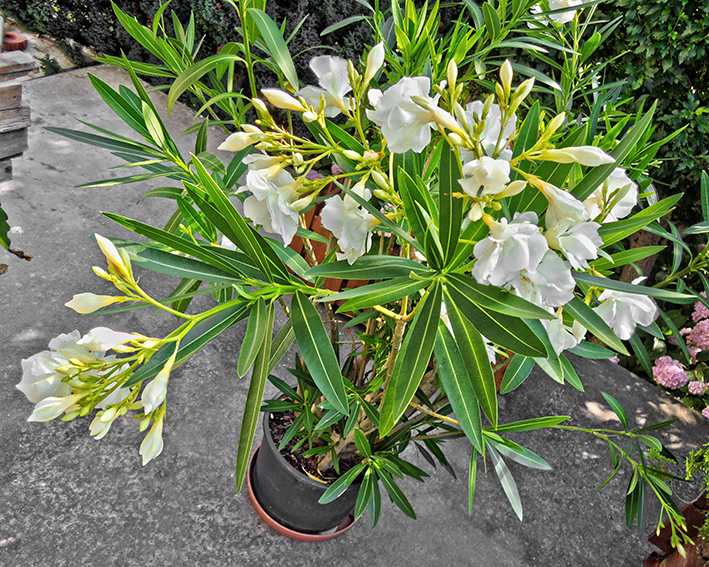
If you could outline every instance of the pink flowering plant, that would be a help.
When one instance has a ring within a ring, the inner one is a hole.
[[[252,1],[234,4],[244,22],[242,43],[189,66],[176,77],[168,96],[169,105],[187,88],[208,92],[198,79],[213,71],[228,79],[241,64],[250,78],[252,122],[236,111],[230,120],[236,131],[223,139],[219,149],[234,153],[228,164],[205,150],[209,121],[201,122],[194,154],[184,159],[134,72],[147,69],[123,60],[136,88],[116,91],[93,76],[98,93],[143,139],[138,141],[100,129],[100,135],[53,128],[62,135],[110,148],[147,172],[117,182],[164,177],[178,186],[157,191],[177,202],[176,214],[164,229],[107,212],[108,217],[146,239],[140,243],[95,236],[108,265],[94,268],[96,275],[116,285],[117,296],[78,293],[67,305],[83,314],[122,302],[175,314],[176,329],[161,339],[97,328],[81,338],[78,332],[55,339],[48,350],[23,362],[22,390],[36,406],[31,421],[69,420],[95,413],[89,432],[100,439],[116,417],[132,412],[147,435],[141,449],[144,465],[161,454],[171,375],[204,344],[239,322],[248,320],[244,342],[234,359],[238,376],[251,375],[238,448],[236,479],[241,489],[261,408],[269,412],[291,410],[297,417],[286,435],[315,460],[322,479],[332,483],[322,502],[333,500],[355,479],[362,479],[355,515],[369,508],[374,525],[379,514],[380,484],[406,515],[416,515],[394,479],[408,475],[421,480],[425,473],[399,456],[410,444],[446,463],[440,445],[451,436],[470,441],[470,506],[479,461],[491,462],[516,513],[523,518],[520,498],[505,459],[540,469],[550,468],[542,458],[505,437],[510,433],[546,427],[584,432],[605,439],[618,463],[609,480],[623,463],[634,470],[628,505],[629,525],[640,514],[646,490],[659,498],[663,519],[680,535],[685,522],[665,488],[666,472],[645,465],[643,452],[663,445],[645,429],[632,428],[622,407],[609,395],[604,398],[622,422],[623,430],[594,430],[566,425],[563,415],[520,421],[498,409],[494,369],[509,362],[501,393],[517,388],[536,364],[556,382],[584,389],[565,353],[594,358],[629,353],[623,341],[633,340],[637,326],[651,329],[658,314],[657,300],[682,304],[696,300],[684,290],[618,281],[617,269],[657,251],[626,248],[626,238],[670,212],[680,196],[643,203],[644,169],[658,147],[646,145],[654,109],[601,130],[592,121],[541,107],[534,78],[519,77],[510,60],[494,60],[509,34],[533,48],[540,33],[534,2],[488,5],[476,28],[460,20],[446,36],[435,38],[438,5],[419,11],[407,0],[403,9],[394,1],[388,19],[375,3],[370,20],[376,39],[357,62],[324,54],[309,62],[318,84],[300,84],[280,30]],[[151,270],[179,279],[174,294],[155,299],[141,285],[133,270]],[[299,350],[291,384],[271,374],[294,340]],[[253,69],[258,62],[275,71],[280,87],[255,89]],[[157,33],[122,15],[123,26],[155,50],[162,44],[145,40]],[[349,350],[342,344],[336,311],[352,315],[345,327],[359,326]],[[324,285],[326,278],[369,281],[368,285],[334,292]],[[189,312],[190,298],[211,293],[216,303],[204,312]],[[325,230],[313,233],[303,219],[314,207]],[[282,391],[285,399],[262,402],[268,380]],[[229,92],[212,94],[212,102],[232,111]],[[662,380],[678,384],[679,374],[668,364]],[[304,242],[304,258],[288,246],[297,236]],[[546,23],[556,34],[567,21],[552,17]],[[312,242],[326,245],[325,257],[317,259]],[[274,329],[277,308],[285,314],[285,324]],[[566,10],[577,29],[580,15]],[[595,335],[607,348],[588,341]],[[596,115],[608,101],[599,98]]]

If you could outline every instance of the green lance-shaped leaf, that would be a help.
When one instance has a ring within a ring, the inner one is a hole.
[[[494,376],[482,335],[478,329],[466,318],[453,297],[447,293],[445,297],[445,302],[450,322],[453,329],[456,344],[479,404],[492,424],[496,426],[498,413],[496,388]]]
[[[345,415],[349,415],[349,410],[344,382],[336,356],[317,310],[302,292],[297,292],[293,297],[291,308],[291,317],[297,342],[308,369],[314,381],[327,400],[340,412]]]
[[[298,77],[288,48],[278,27],[272,19],[264,12],[256,8],[248,8],[247,12],[254,20],[265,43],[270,55],[274,60],[288,81],[295,90],[299,87]]]
[[[522,384],[527,378],[531,372],[535,364],[534,359],[515,354],[509,364],[504,374],[503,380],[500,389],[500,394],[505,394],[511,392]]]
[[[249,305],[235,304],[217,313],[194,326],[185,336],[180,343],[173,368],[175,369],[185,362],[207,343],[234,324],[246,317],[249,312]],[[174,351],[172,346],[168,345],[152,357],[148,362],[138,369],[126,383],[124,387],[130,387],[156,375]]]
[[[605,289],[609,289],[627,293],[644,295],[679,304],[687,304],[696,302],[695,297],[689,294],[685,294],[663,289],[633,284],[616,280],[609,278],[604,278],[581,272],[572,271],[572,275],[576,281]]]
[[[269,311],[263,298],[259,298],[252,307],[245,335],[243,341],[237,365],[237,373],[239,377],[245,376],[261,349],[267,330],[267,326],[269,318]]]
[[[208,263],[160,250],[143,243],[137,243],[125,240],[110,238],[117,248],[125,249],[130,258],[132,264],[158,273],[195,280],[232,284],[238,284],[245,283],[243,279],[226,272]]]
[[[284,278],[290,279],[287,268],[265,239],[250,226],[246,222],[212,177],[208,173],[198,158],[193,156],[193,162],[202,187],[209,194],[211,202],[207,204],[203,198],[199,200],[200,208],[220,230],[254,261],[257,266],[269,279],[274,267]],[[214,214],[210,215],[211,207],[226,221],[226,225]],[[194,198],[194,191],[189,194]]]
[[[681,198],[683,194],[678,194],[666,198],[640,211],[631,217],[620,221],[604,223],[598,231],[604,242],[603,246],[605,247],[620,241],[637,232],[651,223],[671,212],[674,206]]]
[[[414,519],[416,519],[415,511],[406,497],[398,486],[394,481],[390,473],[382,469],[375,469],[375,470],[391,499],[397,507],[398,507],[408,516]]]
[[[471,452],[469,467],[468,492],[468,511],[469,515],[472,515],[473,508],[474,502],[474,497],[476,485],[477,467],[477,459],[478,453],[474,448]]]
[[[438,365],[439,375],[444,388],[457,419],[470,442],[478,452],[483,452],[483,445],[482,428],[479,403],[454,338],[442,320],[439,323],[434,350]]]
[[[343,475],[328,488],[318,501],[321,504],[327,504],[335,500],[344,493],[347,489],[356,479],[366,466],[364,463],[360,463]]]
[[[461,188],[458,182],[461,173],[456,155],[447,142],[443,142],[444,147],[442,151],[439,169],[439,224],[440,240],[444,255],[445,265],[449,265],[455,256],[462,220],[462,199],[454,197],[453,193],[461,193]]]
[[[564,309],[576,319],[581,324],[589,330],[594,335],[608,345],[624,355],[628,355],[628,352],[622,342],[604,320],[579,297],[574,296],[573,299],[565,304]]]
[[[409,259],[396,256],[365,255],[357,259],[352,265],[346,260],[317,265],[309,269],[305,274],[310,277],[327,277],[341,279],[380,280],[402,277],[408,277],[411,272],[423,276],[431,274],[431,270],[419,263]]]
[[[271,355],[272,337],[275,307],[273,303],[267,310],[262,343],[255,359],[240,430],[235,476],[237,493],[241,490],[246,475],[255,432],[259,421],[260,409],[269,372],[268,368]]]
[[[447,291],[451,299],[458,307],[463,314],[473,325],[478,330],[484,330],[486,338],[503,347],[525,356],[536,357],[547,357],[547,350],[541,340],[530,328],[529,323],[521,319],[490,310],[474,303],[451,286],[448,286]]]
[[[497,433],[504,433],[528,431],[552,427],[569,419],[569,416],[545,416],[547,417],[536,418],[499,425],[493,430]]]
[[[356,521],[361,516],[369,503],[371,499],[374,486],[377,483],[375,474],[370,467],[365,473],[358,494],[355,506],[354,516]]]
[[[552,470],[548,462],[531,451],[516,444],[511,443],[507,444],[488,439],[486,442],[492,445],[503,455],[507,457],[511,460],[529,468],[533,468],[541,470]]]
[[[344,312],[363,309],[377,305],[381,305],[398,300],[406,296],[411,295],[430,284],[429,280],[414,280],[406,278],[396,278],[341,292],[325,297],[323,301],[332,301],[345,300],[345,303],[337,311]]]
[[[617,160],[613,163],[593,168],[572,190],[572,194],[579,199],[583,201],[611,174],[614,169],[620,165],[633,149],[638,142],[644,135],[646,130],[651,124],[653,116],[657,106],[657,100],[651,108],[633,127],[618,145],[609,154]]]
[[[178,99],[186,90],[190,88],[196,83],[205,75],[220,65],[225,63],[244,62],[243,58],[233,54],[216,54],[200,61],[182,71],[174,81],[168,93],[166,105],[169,114]]]
[[[398,191],[401,196],[407,220],[414,234],[419,242],[424,242],[426,237],[428,230],[434,228],[428,226],[426,217],[421,209],[426,209],[427,203],[420,196],[415,181],[402,169],[398,169]],[[427,213],[429,218],[432,216],[430,209]]]
[[[288,318],[276,335],[273,341],[271,351],[271,358],[269,362],[268,369],[269,374],[272,372],[288,351],[295,338],[291,319]]]
[[[701,198],[702,214],[704,222],[709,222],[709,175],[704,171],[701,175]]]
[[[608,394],[601,392],[601,393],[606,401],[610,406],[613,411],[617,416],[626,430],[628,429],[628,420],[627,415],[624,409],[620,403],[613,397]]]
[[[101,97],[109,106],[127,125],[140,134],[147,137],[149,133],[146,127],[144,117],[126,100],[116,91],[98,77],[97,77],[88,72],[88,76],[92,84]]]
[[[523,518],[523,514],[521,501],[517,487],[510,471],[502,458],[489,442],[486,442],[488,451],[496,473],[503,489],[515,513],[521,521]]]
[[[382,402],[380,420],[380,433],[382,437],[389,433],[406,409],[413,398],[429,363],[433,349],[439,320],[442,295],[442,289],[440,283],[434,283],[429,290],[427,295],[419,304],[412,325],[404,339],[401,350],[398,355]]]
[[[450,274],[447,278],[447,284],[449,288],[453,288],[472,302],[487,309],[515,317],[538,319],[553,319],[554,316],[540,307],[514,294],[495,286],[483,285],[479,284],[471,277],[460,274]]]
[[[199,245],[168,232],[134,220],[110,213],[102,213],[107,217],[121,225],[139,234],[178,251],[192,256],[215,267],[237,276],[241,275],[240,271],[236,270],[234,266],[227,261],[223,259],[216,253]]]

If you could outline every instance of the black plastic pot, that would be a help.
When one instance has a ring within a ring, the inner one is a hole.
[[[360,484],[356,481],[336,500],[328,504],[319,504],[318,501],[330,485],[313,480],[290,465],[279,452],[271,436],[269,424],[270,414],[266,413],[263,420],[263,441],[256,455],[251,480],[253,492],[258,502],[267,514],[281,525],[304,534],[319,534],[334,529],[345,520],[355,505]]]

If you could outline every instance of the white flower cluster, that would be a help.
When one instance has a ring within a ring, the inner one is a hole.
[[[28,421],[39,422],[51,421],[65,414],[65,419],[71,419],[95,408],[100,409],[89,427],[91,436],[99,440],[107,434],[113,422],[128,411],[142,406],[146,416],[164,402],[166,385],[171,363],[144,389],[142,402],[123,404],[130,396],[133,400],[137,394],[134,389],[121,387],[125,380],[119,379],[130,366],[107,351],[122,352],[135,350],[134,346],[149,346],[153,340],[138,334],[118,332],[105,327],[98,327],[93,329],[83,336],[77,331],[57,336],[49,342],[49,349],[38,353],[22,361],[23,376],[20,383],[15,386],[25,394],[28,400],[36,404]],[[164,412],[162,412],[141,445],[141,453],[144,465],[161,453],[163,444],[161,435]],[[90,396],[101,400],[84,405]],[[149,423],[144,420],[145,426],[140,429],[145,429]]]

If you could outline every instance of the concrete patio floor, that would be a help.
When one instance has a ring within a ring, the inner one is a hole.
[[[159,225],[169,218],[174,204],[160,199],[137,200],[147,189],[165,184],[161,181],[96,189],[75,189],[75,185],[127,173],[108,168],[123,163],[107,151],[70,141],[45,130],[45,126],[83,129],[75,118],[128,134],[92,88],[87,71],[114,85],[130,83],[126,74],[111,67],[95,67],[25,82],[25,99],[33,111],[29,151],[14,161],[14,179],[0,187],[0,200],[13,228],[12,245],[34,257],[27,263],[0,249],[0,261],[10,267],[0,278],[0,498],[0,565],[9,567],[120,566],[182,566],[395,567],[422,564],[511,567],[598,567],[639,566],[654,547],[645,539],[657,523],[655,506],[641,535],[625,526],[624,497],[630,475],[626,468],[604,489],[593,490],[611,470],[607,448],[592,435],[538,430],[514,438],[549,461],[552,471],[537,471],[510,464],[524,504],[524,522],[517,520],[493,472],[479,473],[473,515],[467,515],[467,472],[469,453],[463,440],[452,441],[444,448],[458,480],[440,468],[434,470],[414,452],[406,456],[432,476],[423,485],[410,480],[401,484],[418,514],[417,522],[405,517],[385,498],[378,528],[370,530],[366,518],[341,537],[321,544],[300,543],[280,536],[258,519],[246,494],[234,495],[234,469],[238,431],[247,382],[236,377],[236,355],[246,324],[237,325],[220,336],[175,373],[171,381],[163,454],[144,468],[140,463],[138,422],[129,416],[118,420],[103,440],[89,438],[89,417],[68,422],[28,423],[32,405],[15,387],[22,375],[20,360],[45,349],[52,337],[77,329],[83,333],[98,325],[160,337],[172,329],[175,321],[140,310],[114,315],[83,317],[63,306],[76,292],[113,293],[108,283],[94,276],[91,266],[106,264],[91,234],[131,238],[131,234],[99,213],[109,211]],[[572,425],[620,427],[600,392],[612,394],[627,408],[632,423],[646,423],[679,417],[661,437],[680,458],[707,442],[709,421],[611,362],[573,359],[587,392],[556,384],[538,370],[517,390],[500,398],[501,420],[510,421],[548,415],[570,415]],[[167,123],[175,136],[192,123],[192,111],[178,104]],[[157,297],[166,296],[177,283],[146,273],[141,281]],[[697,487],[677,486],[683,498],[692,499]],[[209,147],[217,146],[224,135],[214,130]],[[194,138],[181,138],[182,149],[188,153]],[[154,95],[159,107],[164,109],[164,94]],[[275,372],[286,379],[285,363]]]

